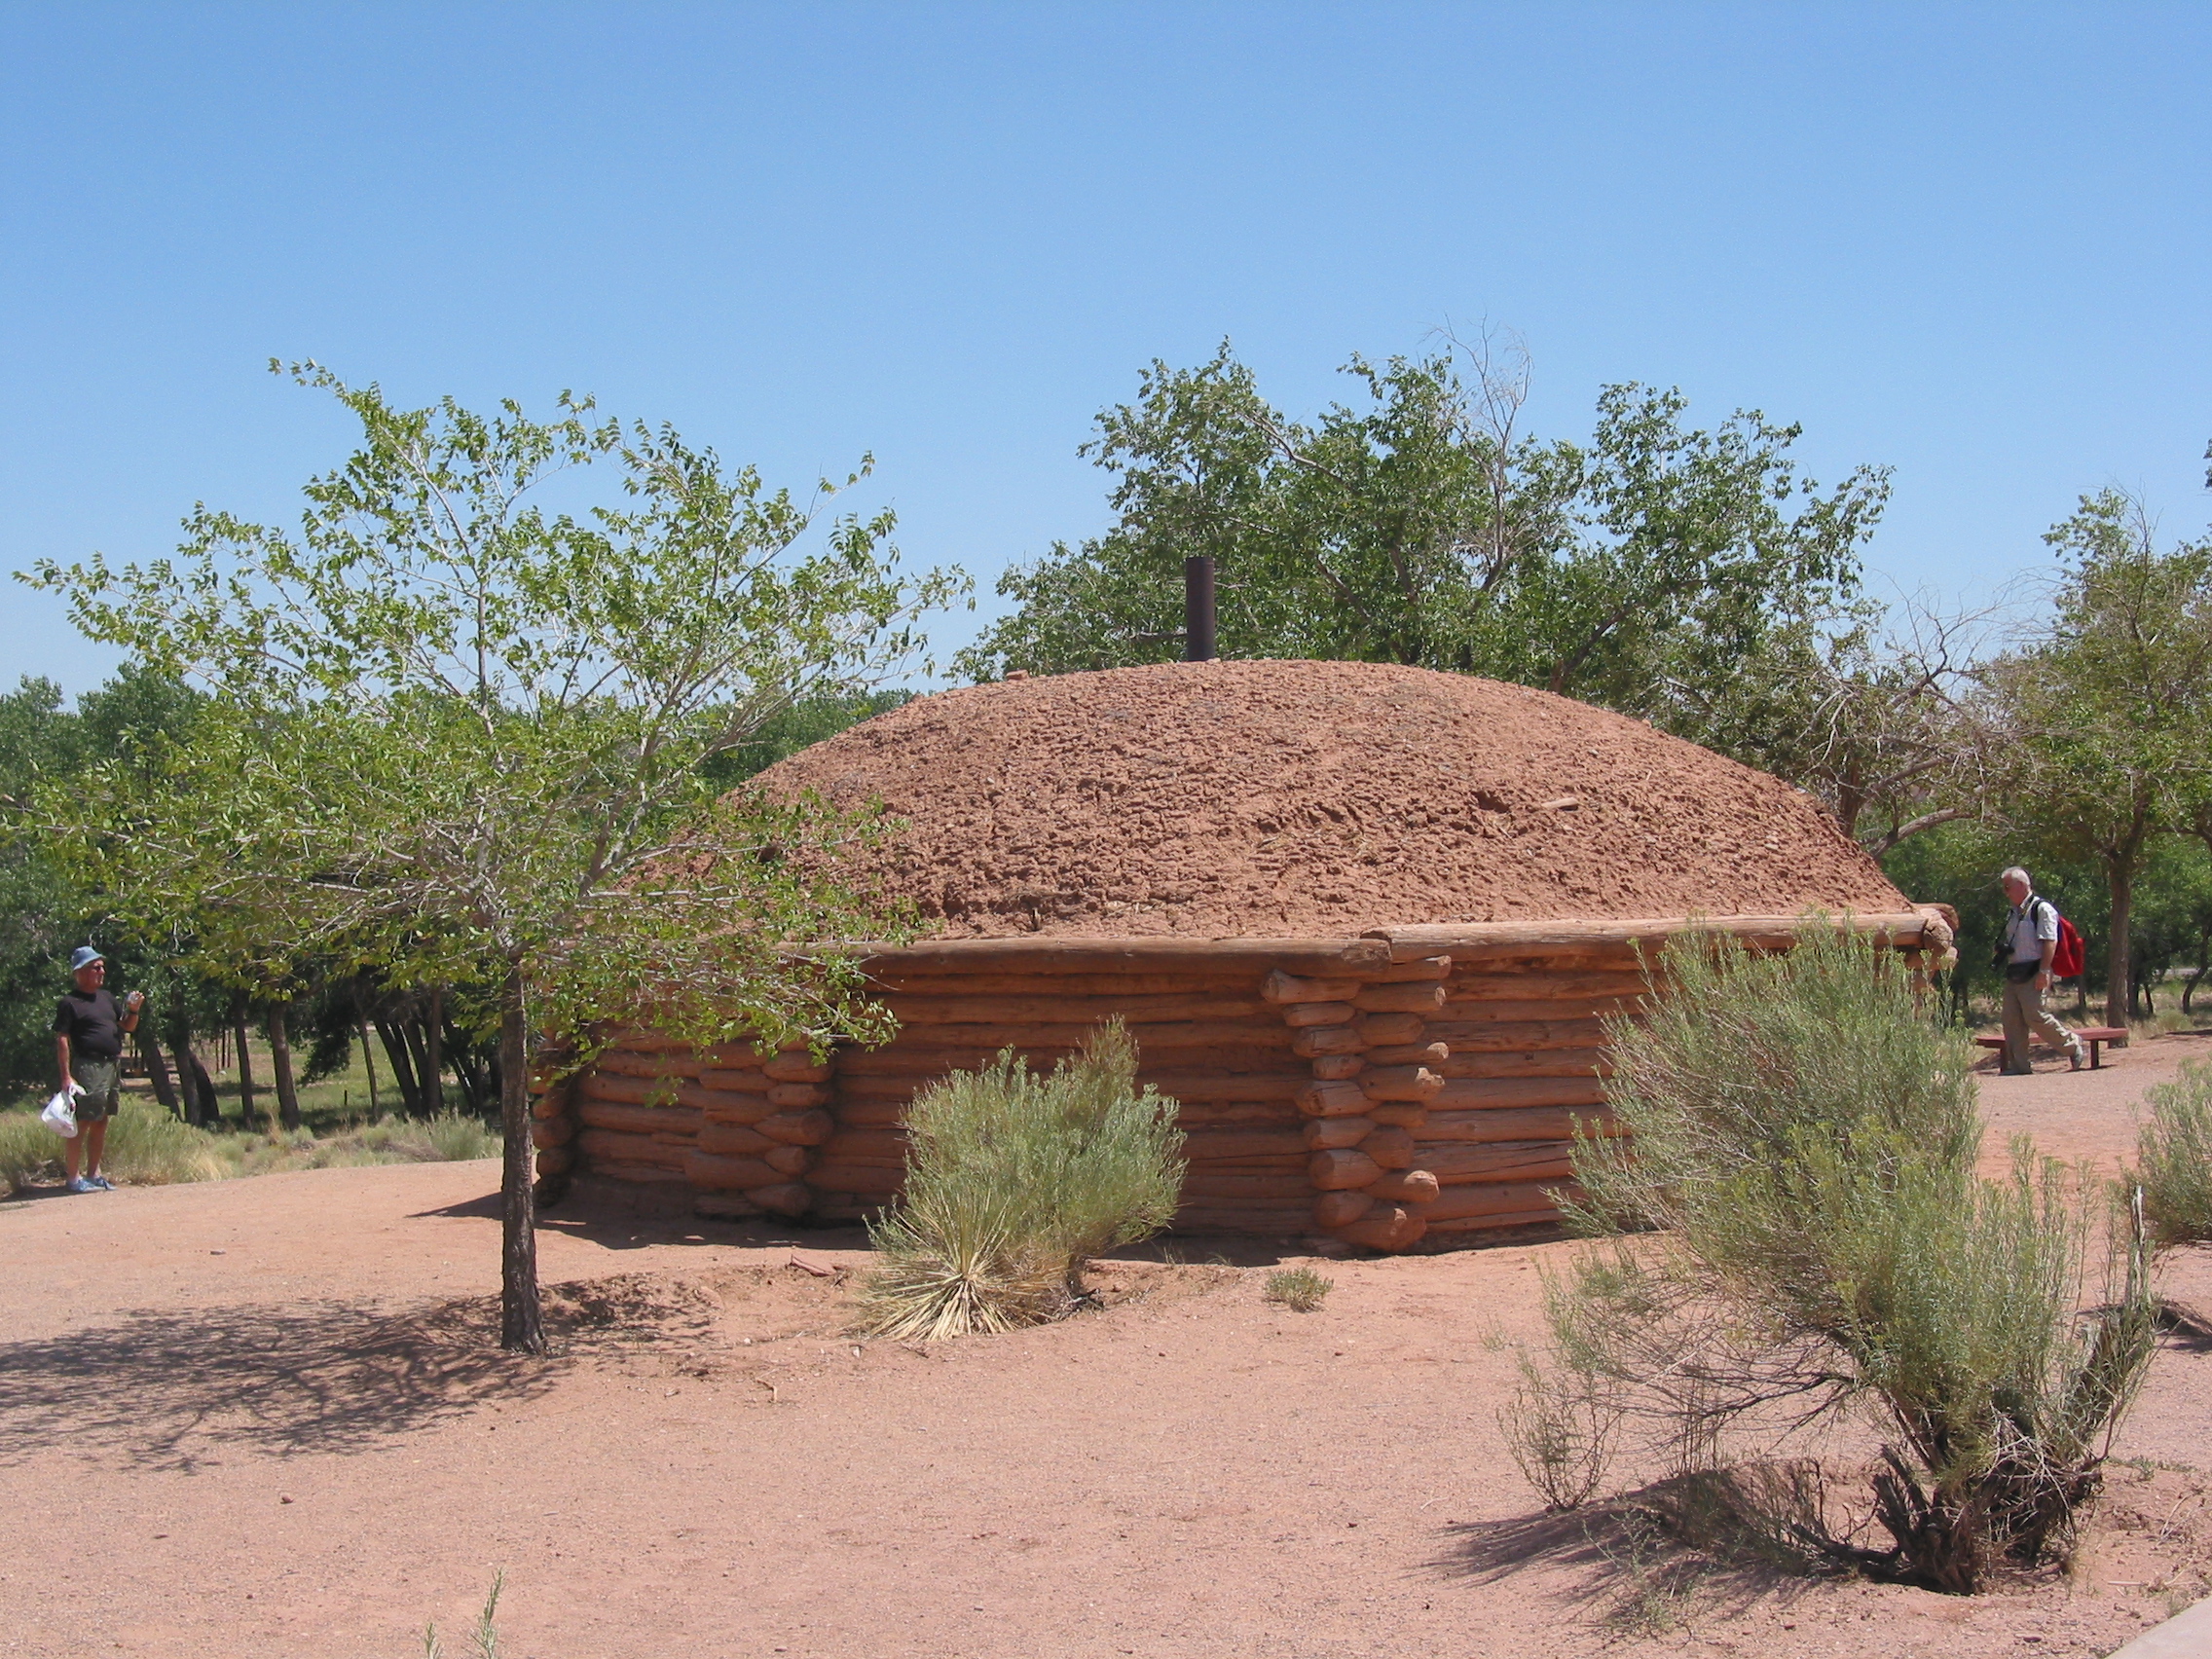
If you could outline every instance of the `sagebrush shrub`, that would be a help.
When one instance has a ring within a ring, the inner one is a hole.
[[[1965,1041],[1932,1023],[1897,961],[1842,929],[1807,931],[1788,954],[1757,957],[1729,940],[1696,936],[1670,943],[1663,959],[1667,988],[1641,1017],[1608,1022],[1615,1067],[1607,1097],[1630,1136],[1578,1138],[1576,1224],[1606,1238],[1548,1284],[1553,1361],[1537,1386],[1555,1397],[1541,1412],[1521,1406],[1522,1425],[1583,1421],[1621,1425],[1680,1473],[1714,1464],[1728,1431],[1751,1424],[1771,1435],[1846,1408],[1868,1408],[1887,1432],[1873,1508],[1893,1546],[1879,1553],[1826,1539],[1831,1555],[1936,1588],[1972,1590],[2002,1561],[2032,1563],[2063,1545],[2153,1349],[2155,1309],[2140,1239],[2100,1254],[2085,1198],[2021,1143],[2007,1181],[1975,1174],[1980,1136]]]
[[[2145,1092],[2152,1118],[2140,1129],[2138,1161],[2132,1184],[2140,1188],[2145,1216],[2160,1244],[2212,1240],[2212,1061],[2185,1061],[2175,1082],[2154,1086]]]
[[[1137,1048],[1117,1019],[1097,1028],[1079,1054],[1039,1077],[1012,1048],[976,1073],[953,1073],[916,1098],[904,1125],[910,1143],[902,1203],[868,1230],[882,1260],[863,1288],[866,1324],[871,1334],[934,1339],[1040,1322],[1068,1312],[1079,1297],[1081,1265],[1091,1255],[1149,1236],[1173,1219],[1182,1177],[1175,1101],[1135,1087]]]

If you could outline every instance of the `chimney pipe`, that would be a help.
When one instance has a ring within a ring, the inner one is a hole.
[[[1214,559],[1209,556],[1190,556],[1185,561],[1186,594],[1186,661],[1210,661],[1216,658],[1216,618]]]

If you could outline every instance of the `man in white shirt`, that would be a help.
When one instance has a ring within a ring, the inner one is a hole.
[[[2058,915],[2052,903],[2035,895],[2027,870],[2014,866],[2002,872],[2001,883],[2011,907],[2002,938],[2005,977],[2003,992],[2003,1028],[2006,1040],[2000,1075],[2030,1075],[2029,1047],[2031,1030],[2052,1047],[2065,1050],[2076,1071],[2085,1062],[2081,1041],[2043,1007],[2043,995],[2051,982],[2050,963],[2058,942]]]

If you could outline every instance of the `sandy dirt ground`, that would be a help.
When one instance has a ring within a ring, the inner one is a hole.
[[[1538,1324],[1536,1267],[1573,1247],[1552,1242],[1406,1259],[1319,1262],[1337,1285],[1323,1311],[1300,1316],[1262,1300],[1266,1272],[1298,1254],[1181,1240],[1182,1261],[1102,1262],[1094,1277],[1109,1307],[1054,1327],[930,1348],[846,1339],[847,1280],[866,1261],[859,1235],[770,1233],[585,1209],[550,1218],[541,1251],[561,1348],[539,1361],[492,1349],[496,1165],[477,1163],[320,1171],[0,1205],[0,1484],[12,1520],[0,1568],[0,1654],[418,1655],[428,1617],[459,1655],[467,1618],[500,1569],[505,1659],[947,1656],[1574,1656],[1625,1651],[1822,1656],[2105,1653],[2207,1586],[2212,1563],[2212,1340],[2172,1332],[2118,1450],[2122,1456],[2077,1567],[1972,1600],[1687,1563],[1603,1523],[1547,1520],[1508,1460],[1493,1415]],[[2144,1042],[2103,1073],[1987,1082],[1995,1137],[2024,1130],[2065,1156],[2118,1160],[2141,1088],[2212,1040]],[[2166,1270],[2174,1296],[2212,1308],[2212,1252],[2185,1251]]]

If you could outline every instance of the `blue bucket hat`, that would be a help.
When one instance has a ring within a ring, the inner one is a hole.
[[[104,962],[104,956],[92,945],[88,944],[76,948],[71,957],[70,969],[73,974],[96,963]]]

